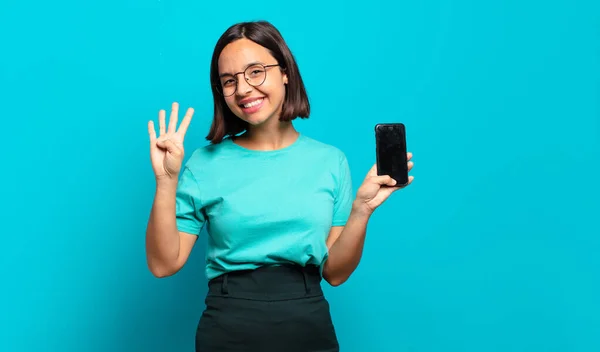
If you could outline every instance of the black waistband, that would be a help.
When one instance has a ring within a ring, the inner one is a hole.
[[[271,300],[301,298],[302,297],[322,295],[321,284],[322,277],[318,266],[310,265],[304,267],[296,265],[278,265],[276,266],[266,266],[251,270],[234,271],[219,276],[209,281],[209,286],[208,295],[259,300]]]

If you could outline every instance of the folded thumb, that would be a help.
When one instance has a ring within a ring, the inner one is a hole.
[[[158,141],[158,146],[164,149],[165,149],[171,154],[175,156],[180,156],[182,152],[181,149],[176,146],[172,141],[167,139],[168,140]]]

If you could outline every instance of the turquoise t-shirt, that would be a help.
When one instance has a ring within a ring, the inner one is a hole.
[[[244,148],[227,139],[218,144],[205,146],[194,151],[182,170],[177,192],[176,205],[177,224],[179,231],[198,235],[205,225],[208,235],[208,243],[206,256],[206,273],[209,280],[223,273],[235,270],[254,269],[260,266],[293,263],[302,265],[311,264],[322,266],[328,255],[326,240],[332,226],[344,226],[350,214],[353,198],[352,182],[347,160],[343,152],[336,148],[300,134],[297,140],[290,146],[274,151],[257,151]]]

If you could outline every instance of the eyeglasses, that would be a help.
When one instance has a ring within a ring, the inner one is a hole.
[[[265,82],[267,74],[266,73],[266,69],[272,67],[279,66],[279,64],[264,65],[260,64],[253,64],[248,67],[242,72],[239,72],[232,75],[228,74],[220,77],[221,83],[220,87],[220,91],[223,96],[228,97],[234,94],[237,90],[238,84],[237,76],[243,73],[245,79],[248,84],[254,87],[260,86]]]

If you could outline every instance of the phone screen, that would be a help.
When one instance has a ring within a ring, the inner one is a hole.
[[[376,141],[377,167],[378,175],[388,175],[395,179],[398,186],[408,184],[407,152],[405,126],[401,123],[393,123],[389,124],[379,124],[375,125]]]

